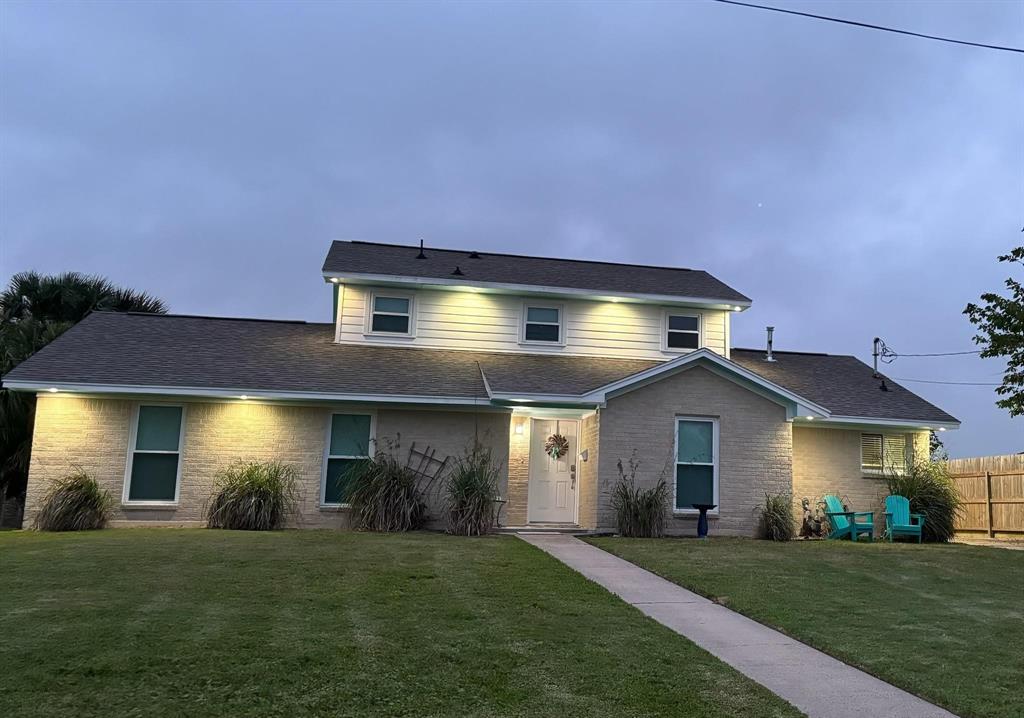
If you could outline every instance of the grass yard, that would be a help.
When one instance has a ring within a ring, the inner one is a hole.
[[[965,717],[1021,718],[1024,708],[1024,552],[970,546],[832,542],[773,542],[723,538],[706,541],[669,539],[656,540],[596,538],[591,543],[803,641]]]
[[[796,716],[800,713],[774,695],[532,547],[512,537],[469,539],[432,534],[383,535],[305,531],[257,533],[162,529],[127,529],[73,534],[3,533],[0,543],[0,716],[313,716]]]

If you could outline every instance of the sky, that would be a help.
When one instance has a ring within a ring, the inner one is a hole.
[[[1024,240],[1024,55],[949,44],[711,2],[632,3],[63,3],[0,2],[0,282],[21,270],[93,272],[164,298],[175,313],[330,321],[331,296],[319,273],[331,239],[358,239],[446,247],[701,268],[753,298],[753,308],[733,318],[734,346],[763,347],[765,325],[774,324],[776,349],[853,354],[868,362],[875,335],[902,353],[969,351],[974,331],[961,310],[983,292],[1000,290],[1012,270],[995,259]],[[779,6],[998,45],[1024,46],[1024,2],[805,2],[777,0]],[[1024,452],[1024,422],[995,407],[994,387],[905,383],[961,420],[963,428],[942,435],[952,457]],[[998,383],[1003,362],[971,356],[899,359],[885,369],[892,378]]]

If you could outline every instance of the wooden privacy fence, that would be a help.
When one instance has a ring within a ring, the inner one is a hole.
[[[956,524],[957,531],[961,533],[985,532],[989,537],[1001,536],[1019,538],[1024,534],[1024,455],[1011,455],[950,460],[948,467],[964,502],[964,510]]]

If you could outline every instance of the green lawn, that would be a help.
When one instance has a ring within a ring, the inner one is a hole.
[[[0,543],[0,716],[311,716],[797,716],[799,712],[759,686],[532,547],[512,537],[465,539],[434,534],[382,535],[305,531],[254,533],[162,529],[127,529],[75,534],[4,533]]]
[[[797,541],[787,543],[721,538],[708,541],[599,538],[590,542],[768,625],[774,626],[801,640],[964,716],[1019,718],[1024,715],[1024,552],[969,546]]]

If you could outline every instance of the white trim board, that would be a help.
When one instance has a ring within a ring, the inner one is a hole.
[[[531,296],[572,297],[602,301],[619,301],[708,308],[729,311],[743,311],[751,306],[751,301],[731,301],[715,298],[608,291],[481,281],[380,274],[341,272],[323,272],[324,281],[336,280],[356,284],[370,284],[420,287],[427,289],[433,288],[447,290],[463,288],[485,292]]]

